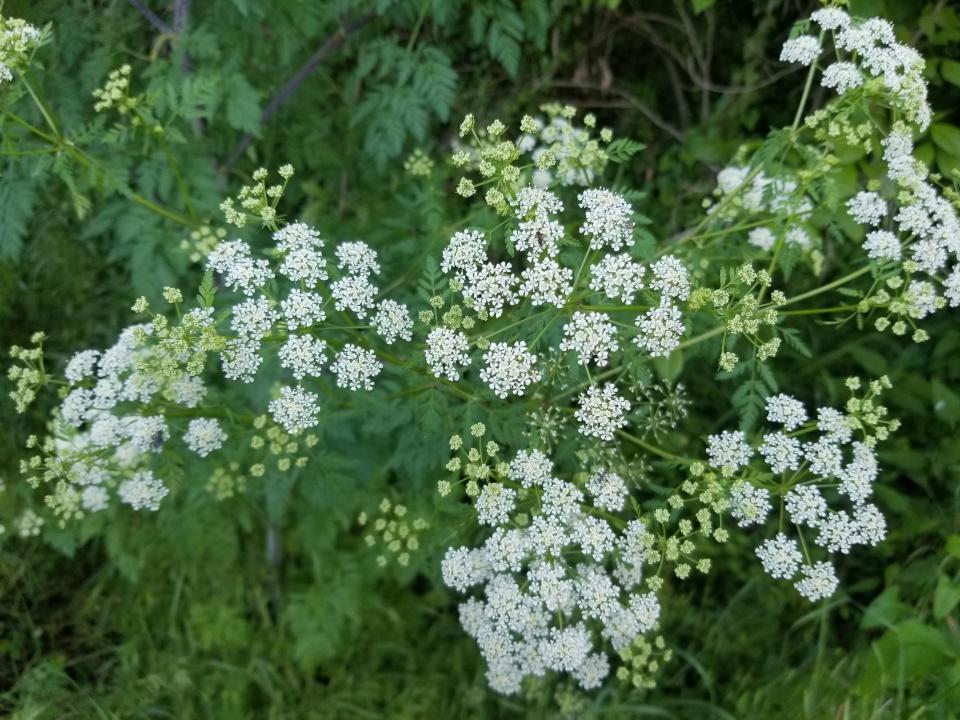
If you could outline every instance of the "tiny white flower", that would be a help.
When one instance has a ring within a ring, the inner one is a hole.
[[[227,434],[222,429],[218,420],[211,418],[195,418],[189,423],[187,432],[183,435],[183,439],[188,448],[202,457],[206,457],[210,453],[220,448],[227,439]]]
[[[369,391],[374,387],[373,379],[378,376],[383,367],[382,363],[377,360],[375,352],[371,350],[365,350],[353,344],[347,344],[338,352],[330,369],[337,377],[337,386],[355,391],[362,389]]]

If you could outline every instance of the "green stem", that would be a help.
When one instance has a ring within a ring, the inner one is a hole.
[[[43,102],[24,78],[24,83],[45,120],[55,134],[50,135],[8,110],[3,110],[4,115],[14,122],[51,145],[56,152],[64,152],[86,170],[94,170],[112,181],[120,193],[131,201],[160,216],[191,229],[197,227],[197,223],[192,219],[160,205],[137,193],[111,175],[95,158],[91,157],[60,135],[56,125]]]
[[[61,136],[56,124],[53,119],[52,115],[44,102],[42,101],[25,75],[21,75],[20,79],[53,134],[53,136],[59,140]]]
[[[846,305],[827,308],[818,308],[786,311],[779,314],[786,316],[824,314],[854,311],[858,309],[858,305]]]
[[[680,343],[677,349],[683,349],[697,344],[703,341],[721,334],[726,330],[725,326],[719,326],[693,337]]]
[[[406,49],[408,53],[412,51],[415,46],[421,28],[432,3],[432,0],[425,0],[422,5],[420,12],[410,36]]]
[[[618,430],[617,434],[629,440],[640,447],[648,451],[665,459],[671,460],[682,461],[682,458],[658,447],[650,444],[638,437],[622,430]]]
[[[850,281],[870,272],[871,267],[868,265],[816,289],[789,298],[783,305],[788,305],[796,303],[843,285]]]
[[[798,128],[802,119],[804,110],[808,99],[817,67],[816,60],[810,66],[798,108],[790,130],[795,132]],[[825,31],[821,31],[818,41],[818,45],[822,46],[823,40],[825,35]]]

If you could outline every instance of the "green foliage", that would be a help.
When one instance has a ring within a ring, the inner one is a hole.
[[[207,489],[213,465],[169,468],[178,485],[174,505],[158,516],[117,513],[44,533],[43,542],[16,539],[11,519],[40,499],[17,478],[22,440],[44,428],[51,397],[25,417],[4,408],[0,572],[0,712],[14,718],[556,718],[955,718],[960,704],[960,492],[960,374],[955,316],[930,321],[931,343],[913,346],[845,324],[829,327],[800,314],[775,330],[783,342],[775,374],[744,341],[734,347],[744,358],[732,373],[716,373],[719,336],[656,364],[659,378],[687,382],[697,432],[756,425],[767,394],[793,391],[823,405],[842,402],[846,374],[890,375],[894,384],[889,407],[905,426],[880,459],[891,468],[878,489],[892,532],[876,556],[852,553],[839,570],[854,581],[827,606],[805,606],[789,588],[757,581],[751,547],[735,540],[712,551],[721,571],[664,594],[664,632],[681,651],[651,694],[619,687],[581,698],[563,715],[548,685],[527,702],[490,694],[475,644],[458,626],[455,596],[439,583],[439,557],[467,524],[466,508],[436,500],[436,481],[446,478],[443,438],[477,420],[517,438],[532,405],[495,416],[487,402],[456,397],[446,383],[403,366],[390,375],[380,397],[327,406],[312,461],[295,479],[269,484],[247,476],[245,490],[223,500]],[[295,162],[301,184],[282,200],[281,215],[314,223],[332,240],[363,238],[380,251],[385,270],[420,308],[445,289],[436,258],[453,229],[480,223],[449,190],[456,178],[445,160],[462,113],[480,108],[486,117],[517,117],[554,98],[592,110],[616,137],[608,146],[610,187],[636,189],[638,254],[651,259],[676,239],[714,187],[716,170],[732,156],[770,169],[790,151],[790,133],[768,129],[790,125],[802,83],[769,63],[798,8],[788,2],[588,2],[420,0],[311,3],[239,0],[193,2],[182,34],[162,37],[127,2],[6,1],[3,13],[52,24],[56,36],[29,77],[56,113],[60,137],[49,143],[3,116],[0,185],[0,320],[4,347],[23,343],[38,328],[50,335],[49,361],[59,369],[79,347],[105,347],[133,317],[129,306],[140,293],[157,303],[162,286],[198,288],[198,303],[209,308],[223,288],[180,247],[192,230],[220,222],[218,201],[257,167]],[[869,1],[850,3],[897,20],[931,60],[937,108],[960,103],[960,17],[949,3]],[[398,498],[436,518],[408,568],[379,569],[355,519],[385,497]],[[94,114],[91,93],[124,61],[133,64],[132,92],[143,93],[166,132],[155,137],[113,115]],[[822,227],[823,267],[787,250],[776,282],[827,276],[843,263],[849,229]],[[367,11],[376,16],[342,42],[263,123],[266,105],[318,48]],[[953,115],[938,115],[925,150],[945,176],[960,163],[960,130]],[[27,97],[3,94],[0,105],[47,133],[44,117]],[[404,175],[400,160],[417,147],[436,162],[429,177]],[[698,272],[711,273],[726,260],[736,236],[711,245]],[[842,168],[819,189],[818,204],[834,205],[848,179]],[[669,429],[671,444],[700,453],[694,431]],[[168,22],[173,3],[147,3]],[[839,290],[823,305],[859,302]],[[546,316],[529,328],[531,336],[551,330]],[[864,157],[852,153],[844,162],[866,172]],[[233,156],[246,133],[255,141]]]

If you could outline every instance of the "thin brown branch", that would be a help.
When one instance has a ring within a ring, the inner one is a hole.
[[[684,137],[683,132],[666,121],[645,104],[629,93],[613,87],[602,87],[591,83],[571,81],[554,81],[550,83],[555,87],[579,89],[611,94],[621,98],[625,102],[627,107],[637,110],[653,124],[669,134],[679,141],[683,141]]]
[[[369,13],[343,25],[325,41],[300,69],[279,89],[264,108],[259,119],[260,125],[265,124],[296,91],[300,86],[317,68],[323,62],[340,47],[349,36],[358,31],[375,19],[376,13]],[[224,165],[229,167],[235,163],[253,140],[255,136],[248,132],[243,135],[226,160]]]
[[[190,0],[176,0],[174,4],[174,14],[173,27],[176,33],[178,34],[182,33],[185,29],[190,9]]]
[[[165,35],[174,35],[176,34],[173,28],[155,13],[140,0],[128,0],[129,4],[133,7],[159,32]]]

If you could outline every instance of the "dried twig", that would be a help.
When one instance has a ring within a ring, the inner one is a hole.
[[[376,17],[376,13],[370,13],[345,24],[326,40],[308,60],[276,93],[262,111],[259,120],[260,125],[266,123],[295,92],[306,79],[324,60],[338,49],[348,37],[368,24]],[[225,165],[229,166],[235,163],[255,137],[250,133],[245,133],[238,142],[226,160]]]
[[[190,8],[190,0],[176,0],[174,6],[174,14],[173,27],[176,33],[178,34],[182,33],[185,28]]]
[[[603,87],[589,83],[582,82],[554,81],[550,84],[556,87],[589,90],[613,95],[622,99],[626,105],[638,111],[652,123],[679,141],[683,141],[684,137],[683,132],[666,121],[649,107],[634,96],[627,92],[613,87]],[[597,106],[595,101],[590,105]]]
[[[141,0],[128,0],[129,4],[139,11],[148,22],[159,32],[166,35],[175,35],[176,33],[174,29],[145,5]]]

